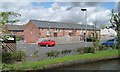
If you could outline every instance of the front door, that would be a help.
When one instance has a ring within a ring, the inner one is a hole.
[[[54,37],[57,37],[58,35],[56,31],[54,34]]]

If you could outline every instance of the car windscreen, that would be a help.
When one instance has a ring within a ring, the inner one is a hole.
[[[113,39],[109,40],[106,42],[113,42],[115,40]]]
[[[48,40],[43,40],[40,42],[46,42]]]

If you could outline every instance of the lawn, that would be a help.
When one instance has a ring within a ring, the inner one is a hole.
[[[69,62],[77,60],[83,60],[96,59],[110,57],[114,56],[118,56],[118,50],[106,50],[104,51],[99,51],[95,53],[89,53],[77,55],[66,56],[61,58],[56,58],[44,60],[35,62],[26,62],[18,64],[8,64],[10,65],[6,64],[5,66],[5,69],[22,70],[27,69],[41,69],[47,65],[54,64],[58,63]],[[2,66],[1,64],[0,66]]]

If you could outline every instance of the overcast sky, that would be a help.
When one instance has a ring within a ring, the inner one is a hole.
[[[111,24],[109,22],[111,15],[111,10],[116,8],[116,3],[114,2],[38,2],[40,1],[36,2],[31,1],[33,2],[26,1],[28,2],[18,1],[14,1],[16,2],[2,2],[2,4],[0,8],[0,11],[13,11],[21,14],[21,17],[18,17],[20,20],[21,21],[15,24],[24,24],[29,23],[27,22],[31,19],[38,20],[44,20],[64,22],[68,22],[81,23],[79,24],[84,23],[85,18],[84,16],[84,12],[81,11],[82,8],[86,8],[87,10],[87,23],[92,24],[94,24],[96,20],[98,26],[103,25],[107,25]]]

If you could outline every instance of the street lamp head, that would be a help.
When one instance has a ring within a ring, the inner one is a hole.
[[[81,9],[81,11],[87,11],[87,9]]]

